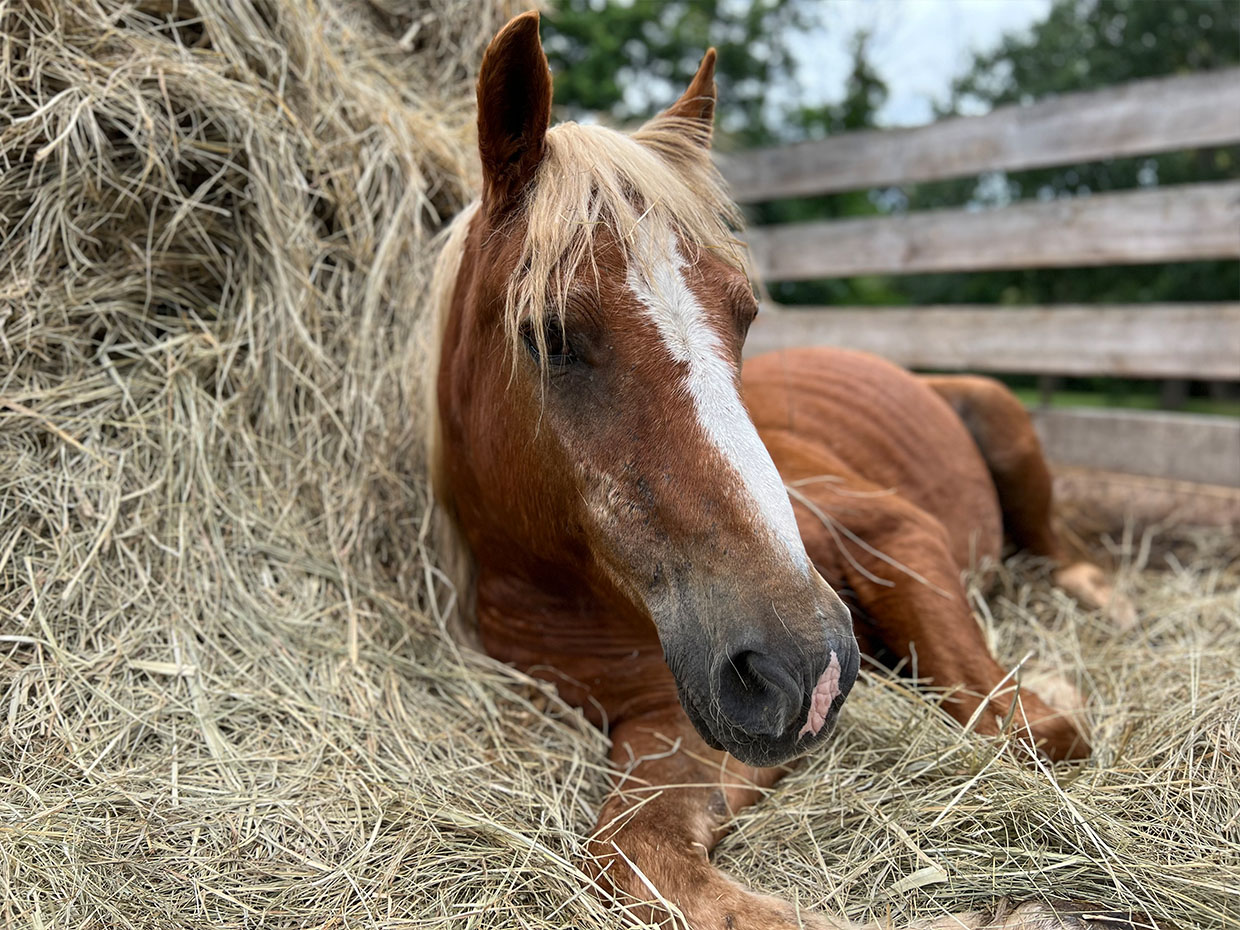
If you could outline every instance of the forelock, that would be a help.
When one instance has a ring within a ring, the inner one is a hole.
[[[521,327],[528,321],[539,340],[547,313],[562,313],[568,290],[583,268],[592,274],[597,237],[606,229],[623,245],[628,262],[641,261],[646,257],[632,246],[639,224],[662,240],[669,231],[690,247],[710,252],[735,269],[748,270],[746,251],[736,235],[741,218],[705,145],[700,121],[660,116],[630,136],[605,127],[563,123],[548,131],[546,151],[518,219],[525,224],[520,257],[505,294],[505,325],[513,353],[521,348]]]

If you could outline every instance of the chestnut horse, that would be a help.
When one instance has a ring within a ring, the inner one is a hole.
[[[595,723],[609,728],[619,785],[602,809],[591,845],[593,871],[605,893],[648,901],[643,917],[701,930],[839,926],[743,888],[710,865],[708,854],[734,812],[754,801],[784,773],[781,764],[825,741],[856,677],[861,654],[916,660],[918,674],[954,691],[946,709],[984,734],[996,734],[1006,720],[1051,759],[1084,756],[1089,746],[1073,722],[1027,691],[1019,694],[990,652],[968,606],[960,575],[974,556],[999,556],[1005,527],[1015,544],[1053,560],[1061,554],[1050,524],[1051,484],[1034,432],[1021,405],[996,382],[974,378],[919,378],[872,356],[822,348],[780,352],[740,364],[742,342],[758,308],[735,229],[737,216],[709,154],[715,95],[712,50],[680,100],[633,135],[569,123],[550,129],[551,78],[533,12],[510,21],[486,50],[478,83],[478,141],[485,183],[481,199],[458,219],[441,256],[436,285],[442,325],[436,379],[438,419],[432,457],[435,491],[472,556],[472,598],[480,642],[490,655],[550,680]],[[1062,577],[1096,606],[1111,595],[1096,568],[1078,563]],[[1012,920],[1049,913],[1025,904]]]

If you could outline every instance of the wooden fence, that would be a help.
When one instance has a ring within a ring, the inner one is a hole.
[[[911,129],[852,132],[818,142],[742,152],[720,160],[736,197],[741,203],[1053,166],[1240,142],[1240,68],[1129,84]],[[1049,201],[1027,201],[992,210],[948,209],[879,217],[750,228],[746,235],[761,276],[769,282],[865,275],[1089,266],[1240,258],[1240,182],[1178,185]],[[1212,303],[1045,306],[944,306],[896,309],[772,307],[755,322],[747,353],[794,345],[837,344],[873,351],[916,369],[1016,373],[1240,380],[1240,301]],[[1240,487],[1240,418],[1135,411],[1034,410],[1049,457],[1058,463]]]

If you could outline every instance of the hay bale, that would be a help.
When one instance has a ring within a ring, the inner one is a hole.
[[[183,3],[42,0],[0,10],[0,588],[0,919],[10,927],[470,926],[598,929],[615,925],[573,867],[604,790],[605,740],[543,687],[454,646],[444,635],[422,469],[421,316],[433,233],[471,196],[471,85],[482,46],[508,11],[502,1]],[[1240,626],[1234,539],[1186,535],[1169,570],[1145,571],[1140,542],[1115,547],[1149,622],[1121,636],[1050,589],[1041,566],[1021,564],[1001,574],[999,594],[975,600],[1007,660],[1032,652],[1063,664],[1089,688],[1099,754],[1088,765],[1033,772],[951,725],[926,696],[887,676],[871,675],[849,702],[840,739],[744,817],[719,859],[763,888],[854,916],[935,914],[1007,894],[1095,897],[1195,927],[1236,923],[1240,867]]]
[[[307,926],[341,915],[399,922],[486,906],[521,913],[520,887],[532,879],[566,899],[580,882],[564,859],[588,815],[562,786],[602,739],[510,673],[456,653],[442,637],[429,595],[419,331],[433,235],[473,194],[472,87],[482,47],[507,14],[504,2],[136,3],[52,1],[0,8],[0,236],[0,694],[0,913],[7,926]]]

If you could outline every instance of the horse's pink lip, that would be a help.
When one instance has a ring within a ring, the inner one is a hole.
[[[841,692],[840,685],[841,670],[837,654],[832,650],[829,665],[819,678],[811,695],[810,707],[805,724],[798,734],[798,739],[808,734],[816,736],[825,724],[832,704]]]

